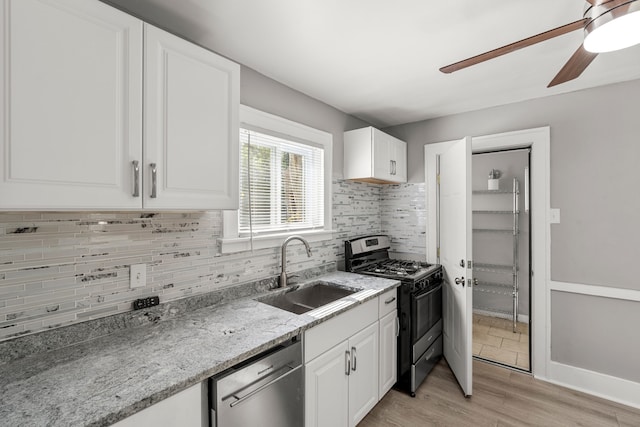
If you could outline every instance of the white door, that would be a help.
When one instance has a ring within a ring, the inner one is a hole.
[[[375,322],[349,339],[349,347],[351,358],[351,369],[349,377],[349,426],[354,427],[361,421],[378,402],[378,373],[379,369],[378,360],[379,349],[378,342],[378,322]]]
[[[349,414],[349,404],[348,400],[349,378],[347,374],[347,354],[349,350],[348,343],[345,341],[305,364],[305,427],[346,427]]]
[[[98,1],[72,1],[0,0],[0,137],[0,209],[129,209],[142,207],[141,198],[133,196],[133,161],[142,161],[142,21]]]
[[[144,209],[238,209],[239,151],[238,147],[239,131],[238,125],[239,103],[239,65],[203,48],[151,25],[145,24],[145,80],[144,145],[145,155],[144,174],[145,190]]]
[[[468,268],[468,262],[472,260],[471,197],[471,137],[463,140],[426,146],[427,173],[432,181],[436,172],[433,159],[439,157],[439,231],[440,259],[444,272],[443,300],[444,340],[444,355],[466,396],[472,395],[472,269]]]

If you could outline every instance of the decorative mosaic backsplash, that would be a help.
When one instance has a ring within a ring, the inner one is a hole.
[[[131,310],[132,300],[156,294],[164,302],[277,275],[280,261],[279,248],[266,249],[232,254],[221,254],[216,241],[222,235],[222,211],[189,213],[94,213],[82,212],[64,213],[38,212],[0,213],[0,340]],[[386,186],[333,180],[333,227],[336,231],[333,240],[312,244],[313,256],[309,259],[301,246],[290,246],[288,271],[298,271],[316,267],[341,264],[344,257],[344,239],[382,232],[393,236],[393,251],[424,253],[424,184]],[[147,263],[147,286],[129,290],[129,265]]]
[[[422,183],[410,183],[385,186],[381,186],[380,212],[381,216],[381,232],[391,237],[391,252],[397,254],[406,254],[415,259],[426,260],[426,228],[427,224],[426,207],[426,185]]]

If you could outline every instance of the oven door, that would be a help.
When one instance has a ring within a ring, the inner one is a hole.
[[[442,317],[442,282],[438,286],[419,293],[411,295],[411,335],[412,343],[414,343],[431,329]]]

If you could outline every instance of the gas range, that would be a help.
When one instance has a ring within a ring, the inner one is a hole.
[[[404,286],[408,286],[412,292],[422,291],[440,282],[442,274],[441,266],[420,261],[389,259],[390,239],[387,235],[372,235],[345,241],[345,271],[400,280]]]
[[[384,260],[376,261],[357,266],[359,265],[352,266],[353,272],[377,276],[387,278],[395,278],[401,280],[417,281],[429,275],[434,271],[438,269],[439,266],[418,261],[408,260],[403,260],[388,259]]]
[[[400,280],[401,284],[397,291],[398,300],[397,311],[399,325],[398,332],[398,355],[397,362],[398,380],[396,387],[409,393],[414,397],[417,388],[442,355],[442,269],[440,265],[417,261],[398,260],[389,258],[390,240],[387,235],[373,235],[345,241],[345,271]]]

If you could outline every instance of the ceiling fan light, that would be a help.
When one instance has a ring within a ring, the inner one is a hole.
[[[633,4],[622,6],[628,9],[621,13],[622,7],[609,10],[592,20],[585,29],[584,48],[588,51],[596,53],[610,52],[626,48],[640,43],[640,2],[634,2]]]

